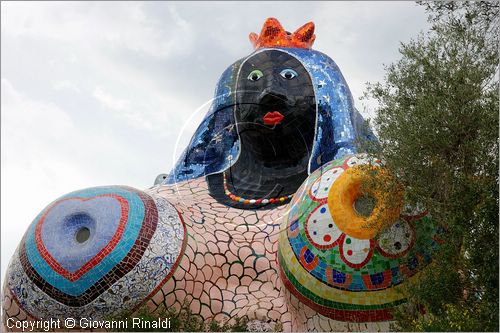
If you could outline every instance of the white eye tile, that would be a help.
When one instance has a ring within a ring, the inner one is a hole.
[[[403,220],[399,220],[388,228],[382,231],[378,238],[379,249],[382,250],[383,254],[387,256],[394,257],[398,257],[404,255],[410,248],[415,240],[415,234],[414,230],[409,223]]]
[[[333,246],[342,233],[335,224],[329,212],[327,203],[317,207],[311,214],[308,218],[306,222],[306,232],[312,244],[320,248],[328,248]]]
[[[340,250],[341,254],[346,262],[352,266],[363,266],[370,259],[372,252],[372,244],[370,240],[366,239],[359,239],[352,237],[346,234],[340,245]]]

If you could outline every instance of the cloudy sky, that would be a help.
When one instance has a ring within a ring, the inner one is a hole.
[[[368,81],[373,82],[383,79],[384,65],[398,59],[398,46],[428,28],[425,11],[412,2],[250,2],[240,3],[222,2],[186,3],[164,2],[91,2],[1,2],[1,274],[3,278],[8,261],[31,221],[51,201],[70,191],[93,186],[121,184],[143,189],[151,186],[157,174],[168,171],[207,108],[219,76],[228,65],[253,51],[247,37],[250,32],[259,32],[266,17],[277,17],[288,31],[293,31],[308,21],[315,21],[317,38],[314,48],[327,54],[336,61],[351,88],[357,107],[363,112],[363,102],[359,100]]]

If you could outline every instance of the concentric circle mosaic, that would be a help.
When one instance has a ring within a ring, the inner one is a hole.
[[[144,301],[159,288],[174,271],[182,255],[186,240],[186,231],[184,223],[174,207],[161,197],[154,197],[129,187],[114,186],[91,188],[70,193],[53,202],[37,216],[27,231],[7,272],[7,285],[14,298],[21,301],[28,313],[55,318],[68,316],[101,318],[126,309],[130,310]]]
[[[370,165],[374,168],[380,168],[381,161],[369,159],[366,155],[351,155],[339,160],[332,161],[313,173],[297,192],[290,205],[289,214],[283,221],[278,254],[282,279],[288,290],[306,304],[327,317],[338,320],[359,322],[372,321],[383,321],[392,319],[390,310],[405,301],[405,297],[398,286],[430,262],[434,251],[442,240],[439,236],[442,232],[426,212],[415,215],[398,214],[391,224],[378,230],[375,237],[367,239],[358,238],[340,228],[333,217],[331,205],[332,195],[331,190],[342,177],[361,165]],[[345,200],[341,197],[335,200]]]

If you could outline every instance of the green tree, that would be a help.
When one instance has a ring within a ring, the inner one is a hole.
[[[381,142],[370,150],[385,159],[387,166],[398,178],[405,187],[407,199],[413,205],[420,204],[426,207],[431,215],[447,227],[446,241],[432,263],[414,283],[408,286],[409,298],[407,303],[396,312],[396,329],[416,331],[499,331],[498,256],[498,217],[499,122],[498,115],[499,73],[498,2],[420,2],[428,11],[432,29],[400,47],[401,59],[387,67],[384,81],[368,85],[367,96],[379,103],[373,124]]]

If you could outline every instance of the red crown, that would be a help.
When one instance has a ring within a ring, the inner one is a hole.
[[[315,27],[313,22],[308,22],[298,29],[293,33],[285,31],[279,21],[274,18],[268,18],[265,22],[261,31],[260,36],[255,33],[250,33],[249,38],[255,49],[266,47],[277,47],[300,48],[310,49],[315,40],[314,29]]]

